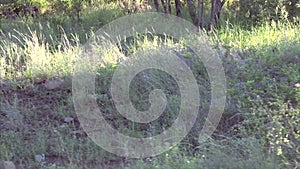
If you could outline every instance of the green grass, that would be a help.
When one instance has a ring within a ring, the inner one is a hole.
[[[1,20],[0,51],[0,133],[0,161],[13,161],[18,168],[101,168],[222,168],[286,168],[299,167],[300,151],[299,115],[300,109],[300,26],[287,23],[270,23],[247,30],[235,25],[226,24],[222,29],[208,33],[215,47],[220,53],[226,73],[228,90],[227,103],[224,115],[219,127],[212,137],[202,145],[188,146],[197,137],[198,127],[183,141],[173,149],[156,157],[144,159],[130,159],[118,157],[103,150],[90,140],[81,128],[76,116],[72,101],[71,84],[71,79],[74,72],[74,65],[82,51],[80,46],[101,26],[124,14],[114,3],[85,11],[81,23],[74,23],[69,18],[56,15],[40,19],[38,23],[31,20],[25,21],[21,19],[13,21]],[[129,135],[140,136],[147,136],[161,132],[161,125],[169,126],[176,116],[174,112],[178,105],[178,98],[169,95],[169,113],[151,125],[157,130],[151,131],[149,126],[138,125],[134,123],[126,123],[122,117],[116,115],[108,96],[111,77],[117,65],[117,59],[114,54],[106,56],[106,63],[97,72],[97,90],[99,107],[107,113],[105,118],[110,119],[111,125],[117,126],[119,130]],[[144,85],[148,81],[140,77],[132,85],[131,96],[137,107],[146,110],[149,105],[147,101],[150,91],[156,87],[162,88],[167,92],[176,94],[177,90],[171,78],[160,72],[150,71],[147,77],[155,79]],[[136,39],[133,43],[127,42],[123,49],[129,54],[134,53],[139,50],[154,49],[162,42],[172,48],[179,44],[171,40],[162,40],[157,36],[151,38],[145,37]],[[192,62],[193,73],[199,75],[198,83],[205,88],[210,87],[202,63]],[[45,82],[55,82],[59,78],[63,84],[53,90],[46,87]],[[183,56],[187,59],[191,58],[194,54],[184,50],[184,45],[180,44],[183,50]],[[209,92],[202,92],[202,98],[205,105],[209,100]],[[45,155],[45,160],[39,161],[35,159],[37,155]],[[73,118],[71,122],[65,121],[69,117]],[[198,119],[199,124],[204,119]],[[235,119],[237,116],[244,120]]]

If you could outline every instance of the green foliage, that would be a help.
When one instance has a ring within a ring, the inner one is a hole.
[[[202,169],[221,168],[226,168],[235,169],[244,168],[261,169],[261,168],[268,169],[273,169],[275,165],[277,168],[280,164],[271,156],[266,155],[262,150],[263,147],[259,140],[251,137],[245,137],[247,138],[238,139],[226,138],[221,141],[213,141],[212,139],[204,143],[200,146],[200,150],[198,154],[194,156],[187,156],[183,154],[178,147],[175,147],[169,151],[165,153],[155,157],[137,161],[134,165],[126,168],[131,169],[150,169],[154,168],[159,169],[161,168],[168,169],[178,168],[183,169],[193,169],[198,168]]]
[[[84,1],[78,0],[55,0],[54,3],[55,8],[58,12],[62,12],[70,17],[74,19],[76,16],[78,20],[79,18],[80,20],[80,13],[83,7],[84,3]]]
[[[28,3],[32,6],[36,6],[39,10],[41,14],[45,13],[49,8],[50,10],[51,5],[51,1],[47,0],[30,0],[30,3]]]
[[[299,113],[300,109],[294,108],[291,104],[287,104],[281,101],[270,103],[268,105],[262,104],[258,104],[252,107],[252,112],[246,115],[246,119],[243,123],[241,129],[244,135],[242,136],[247,136],[252,135],[256,137],[265,142],[265,147],[266,145],[268,153],[274,153],[286,160],[289,168],[296,164],[295,162],[299,161],[300,157],[299,147],[300,143],[300,128],[299,124],[300,120],[300,115]]]
[[[295,18],[298,18],[299,20],[300,14],[300,1],[298,0],[291,0],[286,4],[286,8],[289,14],[289,19],[292,20]]]
[[[238,13],[240,20],[251,24],[251,23],[255,24],[259,23],[263,23],[267,21],[273,20],[274,21],[283,20],[287,19],[288,15],[288,13],[286,9],[286,0],[274,0],[270,1],[260,0],[241,0],[239,5],[239,9]]]
[[[240,123],[233,121],[233,128],[219,129],[208,142],[198,146],[198,151],[194,151],[189,147],[184,146],[199,134],[199,128],[191,132],[186,140],[172,150],[161,156],[124,163],[122,167],[135,168],[264,168],[290,168],[299,166],[299,160],[300,130],[299,126],[300,96],[300,36],[299,25],[283,22],[274,22],[261,23],[261,26],[244,29],[239,25],[233,25],[227,22],[222,29],[207,33],[214,41],[214,47],[225,47],[224,51],[220,50],[225,68],[228,86],[228,100],[224,115],[232,114],[242,116],[244,120]],[[16,102],[20,102],[20,108],[27,122],[24,130],[8,131],[1,131],[0,140],[0,160],[10,160],[29,168],[38,168],[45,167],[33,160],[35,154],[45,153],[47,158],[58,157],[57,161],[62,160],[65,166],[73,168],[92,168],[109,165],[112,160],[122,163],[122,159],[113,160],[110,154],[106,153],[85,136],[82,131],[73,124],[67,124],[61,121],[66,115],[70,116],[74,111],[71,103],[65,103],[71,100],[70,92],[60,93],[45,91],[43,84],[4,95],[1,91],[7,91],[11,92],[23,86],[19,79],[29,80],[39,77],[70,76],[73,72],[73,64],[81,51],[79,45],[95,31],[104,24],[109,22],[123,14],[116,3],[106,4],[82,12],[81,22],[75,22],[64,14],[76,15],[76,5],[83,7],[103,2],[99,0],[82,1],[83,6],[67,0],[45,1],[32,0],[22,2],[36,4],[47,8],[56,3],[54,15],[48,15],[38,23],[32,20],[27,22],[20,20],[1,20],[0,51],[0,78],[13,81],[9,89],[1,86],[0,95],[0,109],[2,103],[13,102],[11,96],[19,96],[25,93],[24,99]],[[109,97],[110,81],[119,59],[109,53],[106,60],[107,64],[98,71],[96,82],[97,102],[101,110],[105,111],[106,117],[112,125],[122,132],[132,136],[149,136],[161,133],[163,127],[168,128],[175,118],[180,99],[176,95],[178,91],[174,82],[167,74],[157,71],[147,71],[137,76],[132,84],[130,92],[132,101],[137,108],[144,110],[149,107],[148,97],[153,88],[160,88],[168,93],[168,104],[167,113],[161,118],[147,126],[134,123],[127,123],[122,117],[117,116]],[[209,103],[209,91],[203,89],[210,88],[204,66],[193,60],[194,53],[190,51],[183,45],[167,38],[144,36],[128,39],[120,47],[126,55],[135,53],[140,50],[155,49],[162,43],[173,49],[179,46],[179,52],[185,60],[192,59],[192,71],[196,75],[204,104]],[[288,8],[276,9],[284,5],[284,1],[264,2],[256,0],[257,4],[249,4],[240,9],[238,3],[236,12],[242,15],[242,10],[253,11],[251,15],[239,16],[249,24],[280,19],[286,19],[286,12],[291,13]],[[197,124],[201,124],[205,118],[197,118]],[[6,1],[7,5],[12,5],[18,1]],[[228,8],[237,5],[233,3],[226,4]],[[55,98],[61,94],[69,98]],[[49,105],[49,100],[60,104]],[[220,126],[227,123],[226,119],[222,120]],[[49,168],[62,167],[54,164]],[[34,103],[43,99],[47,101]],[[29,140],[22,139],[29,136]]]
[[[228,51],[226,55],[238,65],[234,66],[228,66],[226,71],[229,76],[229,94],[228,99],[230,107],[229,111],[234,111],[244,116],[244,121],[235,128],[242,138],[249,136],[253,136],[262,141],[265,147],[266,152],[278,155],[278,159],[282,160],[289,167],[296,167],[300,158],[299,149],[299,125],[300,115],[299,102],[300,56],[300,51],[299,47],[300,43],[300,33],[297,25],[276,23],[253,28],[251,32],[235,27],[228,29],[220,35],[222,40],[221,44],[226,47]]]
[[[230,23],[237,23],[237,24],[241,23],[246,26],[253,25],[259,25],[273,21],[277,22],[278,21],[286,21],[288,20],[293,22],[298,20],[300,15],[300,9],[299,7],[300,1],[296,0],[274,0],[270,1],[260,0],[231,0],[226,3],[223,13],[225,14],[224,19],[230,21]]]

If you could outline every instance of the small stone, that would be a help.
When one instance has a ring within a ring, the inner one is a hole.
[[[64,120],[64,122],[69,123],[73,121],[75,119],[71,117],[65,117]]]
[[[16,169],[16,168],[13,162],[9,161],[4,161],[4,169]]]
[[[1,114],[5,115],[7,117],[8,121],[6,121],[6,124],[10,126],[9,128],[18,128],[22,127],[23,121],[23,114],[22,116],[18,109],[12,108],[7,108],[5,109],[0,110]]]
[[[100,100],[108,99],[109,98],[107,94],[99,94],[101,95],[97,95],[97,99],[102,99]]]
[[[62,87],[62,86],[64,82],[62,79],[55,79],[51,80],[47,80],[45,83],[45,87],[49,90],[52,90],[57,89],[61,87]]]
[[[35,155],[35,159],[37,162],[41,162],[45,160],[45,155],[43,154],[37,154],[39,155]]]

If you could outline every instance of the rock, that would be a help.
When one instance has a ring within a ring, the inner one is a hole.
[[[9,161],[4,161],[3,163],[4,169],[16,169],[16,168],[13,162]]]
[[[45,83],[45,85],[46,89],[50,90],[54,90],[62,87],[64,83],[65,82],[61,79],[57,78],[55,79],[47,80]]]
[[[0,110],[1,114],[1,115],[5,115],[6,117],[4,121],[2,121],[2,125],[0,125],[0,127],[4,128],[5,129],[10,129],[21,128],[23,124],[23,115],[20,114],[19,110],[18,110],[14,108],[5,108]]]
[[[65,123],[69,123],[73,121],[75,119],[71,117],[65,117],[64,120]]]
[[[101,100],[105,100],[109,98],[107,94],[100,94],[99,96],[98,94],[96,98]]]
[[[37,154],[39,155],[35,155],[35,159],[37,162],[41,162],[45,160],[45,154]]]

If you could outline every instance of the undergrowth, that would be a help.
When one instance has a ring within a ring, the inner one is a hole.
[[[208,141],[201,145],[185,146],[187,144],[194,144],[199,128],[193,131],[181,144],[160,156],[143,159],[132,160],[115,156],[106,152],[97,146],[85,135],[76,118],[72,104],[71,87],[70,79],[74,71],[74,65],[82,51],[81,45],[101,26],[122,15],[117,6],[102,6],[100,10],[91,10],[83,15],[82,23],[74,23],[66,18],[54,16],[40,20],[39,24],[29,20],[25,24],[22,20],[12,21],[1,21],[0,50],[0,72],[1,84],[0,101],[1,129],[0,144],[1,150],[0,161],[13,161],[20,168],[54,168],[59,166],[63,168],[101,167],[130,168],[287,168],[300,167],[300,132],[299,124],[300,100],[300,32],[299,25],[287,23],[270,23],[247,30],[228,24],[221,29],[214,32],[208,32],[215,48],[219,51],[226,72],[227,84],[227,102],[223,118],[217,130]],[[177,109],[178,99],[170,94],[168,114],[150,125],[140,125],[124,122],[122,118],[115,115],[115,110],[110,106],[109,91],[111,77],[118,63],[115,58],[107,58],[114,64],[107,64],[98,71],[97,80],[98,104],[101,109],[107,113],[106,118],[111,120],[111,125],[119,127],[119,130],[130,135],[139,136],[155,135],[161,131],[160,125],[166,128],[170,125],[176,116],[173,112]],[[145,76],[140,75],[132,86],[132,98],[138,108],[143,110],[150,106],[147,100],[150,91],[156,87],[164,89],[167,93],[178,92],[171,77],[163,73],[149,71],[147,77],[155,79],[151,81],[145,80]],[[128,43],[124,50],[129,54],[141,49],[154,48],[158,45],[159,37],[150,39],[146,38],[139,39],[132,44]],[[207,89],[210,85],[200,63],[193,62],[191,66],[194,73],[203,75],[197,81]],[[62,78],[65,83],[63,88],[47,89],[39,79],[50,82],[52,78]],[[16,125],[12,122],[6,123],[10,111],[22,116],[20,125]],[[209,92],[201,91],[206,105],[209,100]],[[175,50],[176,41],[163,41]],[[181,50],[183,56],[192,56],[191,51]],[[45,155],[45,160],[37,161],[36,155]],[[197,123],[203,123],[203,118],[199,118]],[[64,119],[72,116],[71,122]]]

